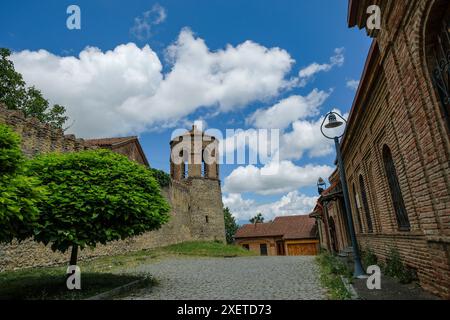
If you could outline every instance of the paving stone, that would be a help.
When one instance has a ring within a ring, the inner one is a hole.
[[[318,278],[318,268],[314,261],[314,257],[246,257],[242,258],[171,258],[151,264],[142,265],[129,272],[144,272],[152,275],[160,282],[157,286],[140,290],[125,298],[126,299],[141,300],[146,299],[155,300],[167,300],[171,299],[182,300],[224,299],[239,300],[309,300],[326,299],[326,291],[320,285]]]

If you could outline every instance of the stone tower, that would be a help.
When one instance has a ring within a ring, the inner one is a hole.
[[[175,138],[170,143],[171,151],[170,170],[172,182],[173,199],[183,199],[184,203],[178,205],[187,206],[187,211],[189,216],[191,233],[194,240],[212,240],[225,241],[225,230],[221,189],[219,177],[218,150],[218,141],[213,137],[205,134],[194,126],[191,130],[185,134]]]

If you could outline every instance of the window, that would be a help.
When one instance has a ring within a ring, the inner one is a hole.
[[[363,205],[363,209],[365,213],[368,230],[369,234],[373,232],[373,226],[369,208],[368,200],[366,192],[366,190],[363,177],[364,176],[360,175],[359,179],[361,195]]]
[[[209,217],[207,214],[205,217],[205,222],[208,223],[209,223]]]
[[[242,247],[247,250],[250,250],[249,244],[243,244]]]
[[[357,195],[354,183],[352,186],[353,190],[355,206],[356,212],[355,212],[357,219],[359,230],[361,234],[362,232],[362,226],[359,209],[360,205],[358,194]]]
[[[429,42],[427,55],[429,60],[429,65],[431,68],[431,74],[433,82],[433,85],[438,95],[444,117],[450,130],[450,8],[447,7],[446,13],[443,5],[441,12],[442,19],[436,19],[436,25],[433,26],[431,31],[428,36],[428,40]]]
[[[268,255],[267,244],[260,244],[260,252],[261,256],[266,256]]]
[[[384,145],[383,150],[383,160],[388,182],[393,205],[398,225],[400,231],[410,231],[410,225],[403,198],[395,166],[390,149],[387,145]]]

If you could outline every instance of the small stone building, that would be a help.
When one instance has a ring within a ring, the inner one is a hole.
[[[418,281],[424,289],[450,300],[450,71],[450,6],[448,0],[350,0],[349,5],[349,27],[366,28],[368,18],[367,9],[370,5],[378,5],[381,10],[381,30],[367,30],[368,35],[374,38],[350,114],[345,134],[341,142],[342,153],[349,188],[351,207],[358,241],[362,250],[372,250],[383,263],[389,260],[391,249],[397,250],[404,265],[417,274]],[[340,191],[339,173],[335,172],[330,178],[331,187],[323,193],[313,214],[320,222],[322,246],[332,251],[341,251],[350,246]]]
[[[241,227],[237,232],[235,236],[235,240],[236,244],[264,256],[285,256],[314,255],[318,254],[319,244],[315,220],[306,215],[276,217],[272,222],[266,223],[262,223],[248,224]]]

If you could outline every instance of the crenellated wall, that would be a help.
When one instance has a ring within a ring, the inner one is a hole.
[[[55,151],[66,152],[86,150],[90,148],[83,139],[78,139],[73,135],[64,135],[63,130],[55,128],[47,124],[43,124],[37,118],[26,118],[22,111],[8,110],[4,105],[0,103],[0,123],[6,124],[12,128],[22,137],[22,151],[26,156],[31,157],[40,153],[57,152]]]

